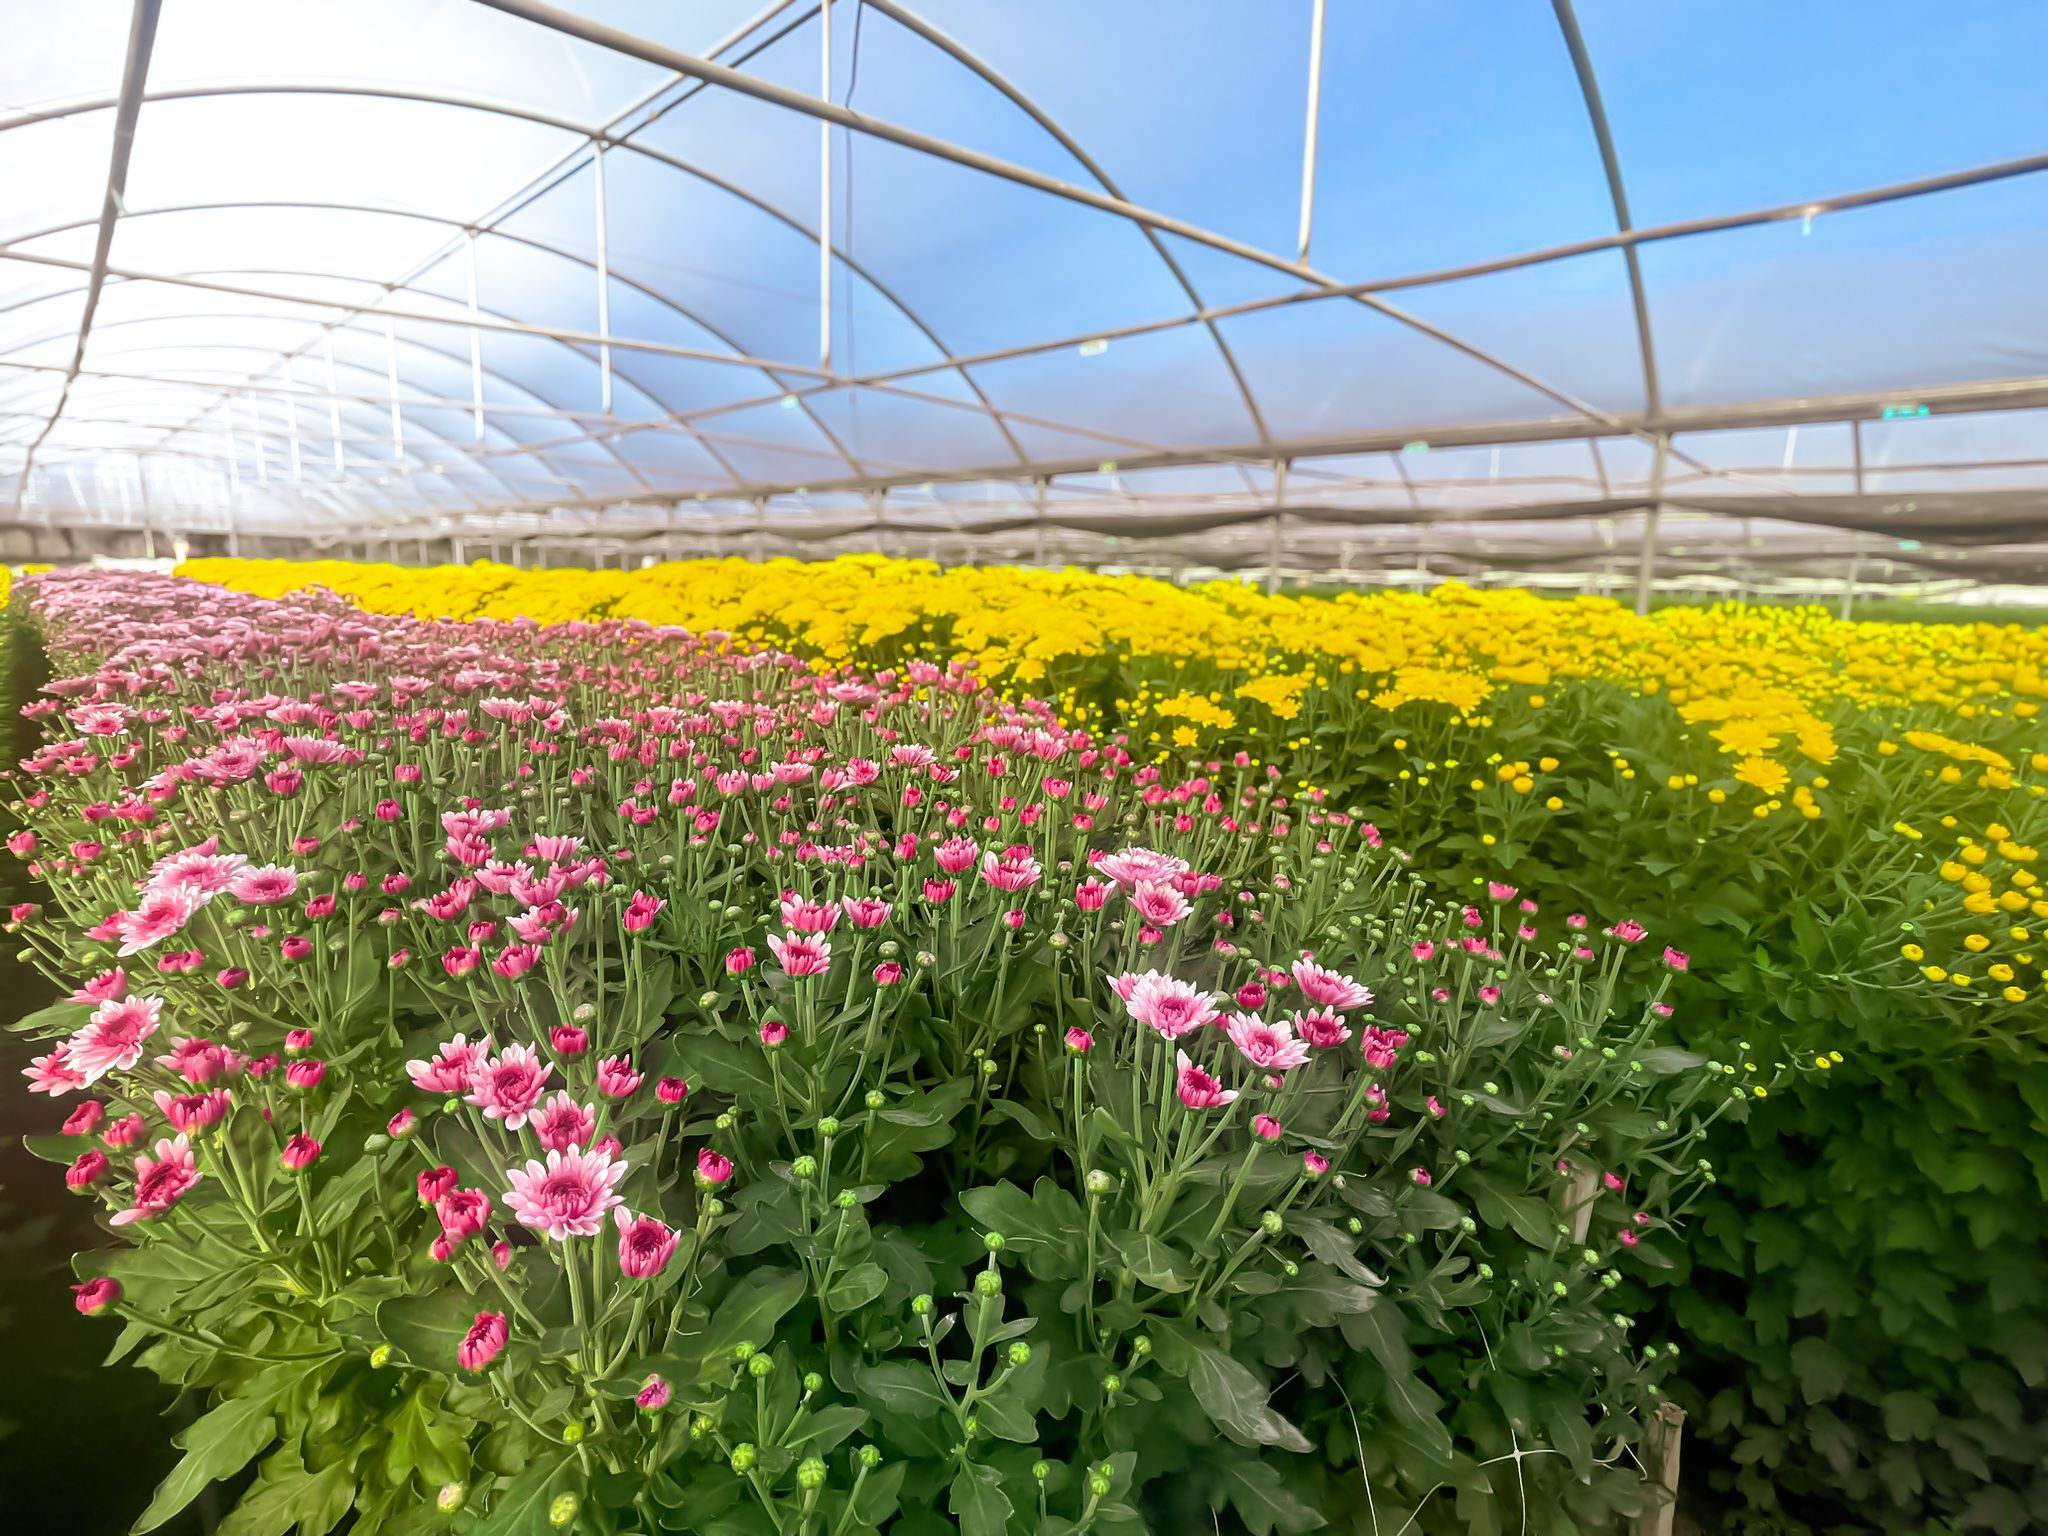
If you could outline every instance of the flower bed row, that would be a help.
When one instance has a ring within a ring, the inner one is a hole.
[[[158,1526],[214,1480],[244,1478],[236,1520],[251,1529],[509,1532],[1179,1531],[1231,1520],[1250,1530],[1595,1530],[1655,1506],[1638,1454],[1675,1348],[1634,1325],[1626,1280],[1679,1257],[1678,1222],[1714,1181],[1697,1141],[1715,1119],[1747,1113],[1785,1068],[1707,1061],[1659,1042],[1687,958],[1636,923],[1554,913],[1502,882],[1446,907],[1367,823],[1266,770],[1222,764],[1180,780],[957,669],[819,670],[640,624],[441,624],[364,615],[325,597],[271,603],[163,578],[77,573],[26,583],[58,669],[21,804],[48,907],[14,913],[19,938],[72,995],[25,1026],[49,1042],[30,1083],[64,1104],[63,1125],[37,1141],[120,1240],[79,1260],[78,1309],[122,1319],[116,1351],[211,1398],[138,1530]]]

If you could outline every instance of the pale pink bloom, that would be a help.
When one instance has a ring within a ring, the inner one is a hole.
[[[1325,1048],[1341,1045],[1350,1038],[1351,1032],[1340,1015],[1327,1009],[1295,1013],[1291,1019],[1293,1032],[1312,1047]]]
[[[1291,969],[1296,985],[1310,1001],[1340,1011],[1369,1005],[1373,999],[1370,991],[1349,978],[1304,959],[1293,962]]]
[[[979,845],[971,838],[956,836],[939,845],[934,854],[935,860],[941,869],[948,874],[960,874],[974,863],[979,854]]]
[[[1177,1070],[1176,1089],[1181,1102],[1189,1109],[1206,1109],[1227,1106],[1238,1097],[1237,1091],[1223,1088],[1219,1080],[1195,1065],[1184,1050],[1178,1050],[1176,1060]]]
[[[487,1035],[472,1043],[461,1033],[440,1046],[432,1061],[413,1060],[406,1063],[408,1073],[415,1086],[423,1092],[442,1095],[466,1092],[483,1066],[493,1046]]]
[[[1172,1040],[1219,1019],[1222,1015],[1215,999],[1188,982],[1154,973],[1149,973],[1139,979],[1125,999],[1125,1005],[1131,1017],[1153,1029],[1165,1038]]]
[[[1104,856],[1095,865],[1096,869],[1127,890],[1133,890],[1141,882],[1165,883],[1190,870],[1187,861],[1140,847],[1134,846]]]
[[[479,1069],[472,1080],[466,1102],[483,1109],[487,1118],[503,1120],[508,1129],[520,1130],[541,1100],[552,1066],[542,1061],[532,1047],[512,1044]]]
[[[233,1103],[231,1091],[221,1089],[175,1096],[164,1090],[154,1091],[153,1099],[174,1130],[183,1133],[203,1131],[225,1118]]]
[[[780,901],[780,913],[785,926],[796,934],[817,935],[826,933],[836,926],[841,914],[838,907],[829,903],[810,902],[786,893]]]
[[[1171,927],[1187,917],[1192,910],[1191,904],[1177,887],[1141,879],[1132,892],[1130,899],[1132,908],[1144,922],[1160,929]]]
[[[187,1136],[181,1133],[174,1138],[160,1139],[156,1145],[154,1159],[145,1154],[137,1157],[135,1165],[135,1188],[128,1208],[112,1216],[110,1224],[120,1226],[155,1217],[172,1208],[196,1185],[200,1178]]]
[[[21,1070],[29,1080],[29,1091],[49,1094],[52,1098],[87,1087],[87,1078],[69,1065],[67,1046],[59,1045],[46,1055],[33,1058],[30,1066]]]
[[[1085,911],[1100,910],[1115,887],[1091,878],[1080,883],[1075,889],[1074,900],[1077,907]]]
[[[563,1150],[590,1146],[595,1136],[595,1117],[592,1109],[578,1104],[568,1090],[559,1090],[529,1117],[529,1124],[544,1150]]]
[[[530,1159],[523,1168],[505,1171],[511,1187],[504,1198],[508,1207],[519,1222],[559,1242],[573,1236],[594,1236],[601,1230],[607,1212],[623,1203],[614,1188],[627,1173],[627,1165],[600,1151],[549,1151],[545,1163]]]
[[[89,1085],[113,1070],[129,1071],[141,1058],[146,1040],[157,1031],[163,1000],[159,998],[130,998],[100,1003],[84,1027],[65,1044],[65,1065]]]
[[[1361,1037],[1361,1052],[1368,1066],[1381,1071],[1390,1070],[1395,1064],[1397,1052],[1406,1045],[1408,1038],[1406,1032],[1395,1030],[1384,1030],[1374,1026],[1366,1026]]]
[[[998,890],[1016,892],[1036,885],[1042,877],[1042,868],[1036,859],[1030,856],[1029,851],[1012,848],[999,853],[992,850],[983,857],[980,875],[982,880]]]
[[[1686,972],[1689,968],[1689,957],[1686,953],[1667,946],[1663,954],[1663,963],[1673,972]]]
[[[1231,1016],[1225,1025],[1225,1031],[1242,1056],[1253,1066],[1270,1071],[1283,1072],[1308,1061],[1309,1044],[1296,1038],[1287,1022],[1269,1024],[1251,1015],[1240,1013]]]
[[[118,1001],[125,997],[127,989],[127,978],[123,969],[116,968],[100,974],[76,989],[66,1001],[91,1007],[109,1001]]]
[[[659,1275],[668,1264],[679,1242],[679,1235],[651,1216],[633,1217],[622,1204],[613,1210],[614,1221],[620,1234],[618,1250],[620,1271],[629,1278],[649,1279]]]
[[[633,1093],[643,1081],[643,1075],[634,1069],[630,1057],[622,1055],[606,1058],[601,1061],[597,1072],[596,1085],[599,1093],[612,1098],[624,1098]]]
[[[1642,924],[1631,919],[1623,919],[1608,930],[1609,935],[1624,943],[1633,944],[1638,942],[1647,935],[1647,930]]]
[[[502,1352],[509,1337],[507,1318],[503,1313],[479,1312],[456,1350],[458,1363],[463,1370],[481,1372]]]
[[[876,929],[887,921],[893,910],[891,902],[871,897],[842,899],[841,906],[849,920],[857,929]]]
[[[264,865],[242,869],[227,885],[228,892],[245,905],[274,905],[290,900],[300,887],[296,870],[290,866]]]
[[[485,1230],[493,1204],[482,1189],[449,1188],[434,1200],[434,1210],[451,1249]]]
[[[1265,1113],[1255,1116],[1253,1123],[1254,1132],[1262,1139],[1269,1141],[1278,1139],[1283,1133],[1283,1124],[1277,1119]]]
[[[117,953],[124,957],[154,946],[180,931],[209,898],[208,893],[185,887],[148,891],[134,911],[118,914],[114,920],[115,935],[122,940]]]
[[[829,941],[822,938],[808,938],[792,934],[784,937],[769,936],[767,943],[777,962],[788,976],[794,979],[814,976],[824,973],[829,967],[831,948]]]

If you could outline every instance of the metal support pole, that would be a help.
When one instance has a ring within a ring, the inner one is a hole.
[[[1284,550],[1287,461],[1275,462],[1275,498],[1271,513],[1265,593],[1273,596],[1279,588],[1281,562]]]
[[[764,561],[767,557],[767,517],[765,497],[756,497],[753,502],[756,515],[756,528],[754,540],[754,558],[757,562]]]
[[[1303,264],[1307,263],[1310,248],[1319,126],[1320,85],[1326,0],[1314,0],[1312,12],[1310,50],[1297,260]]]
[[[1047,509],[1048,482],[1041,478],[1035,482],[1036,532],[1036,564],[1042,568],[1050,568],[1049,555]]]
[[[324,330],[322,336],[323,350],[329,400],[329,415],[334,467],[338,479],[345,474],[344,454],[337,380],[331,330]]]
[[[291,474],[295,483],[303,480],[303,463],[296,404],[297,397],[294,369],[293,354],[286,353],[284,367],[286,387],[285,402],[287,416]]]
[[[481,331],[475,323],[480,317],[474,230],[464,229],[464,245],[467,282],[467,312],[471,323],[469,329],[473,413],[475,442],[482,443],[486,436],[481,351]]]
[[[1853,551],[1850,557],[1842,594],[1839,612],[1840,621],[1847,622],[1851,620],[1862,558],[1860,551]]]
[[[1655,561],[1669,446],[1669,435],[1658,435],[1650,485],[1650,504],[1645,514],[1637,580],[1635,610],[1638,615],[1646,615],[1650,609],[1650,602],[1655,573]]]
[[[387,381],[394,466],[404,463],[404,435],[399,393],[398,364],[395,343],[395,328],[393,322],[387,318],[385,327],[387,359]]]
[[[818,234],[820,270],[820,368],[829,373],[831,366],[832,321],[831,308],[832,247],[831,236],[832,196],[831,121],[820,118],[820,209]],[[819,9],[821,36],[821,99],[828,104],[832,98],[832,64],[831,0],[822,0]]]
[[[597,284],[597,317],[600,340],[599,351],[602,413],[609,417],[613,409],[613,389],[609,315],[609,288],[607,196],[604,168],[604,147],[601,142],[593,144],[593,164],[595,187],[595,261]]]

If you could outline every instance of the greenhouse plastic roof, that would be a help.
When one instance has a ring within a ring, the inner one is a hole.
[[[728,0],[181,0],[0,0],[0,490],[15,522],[288,532],[316,542],[442,535],[658,539],[709,527],[822,545],[899,532],[1176,539],[1218,564],[1350,562],[1401,543],[1537,567],[1615,552],[1617,519],[1690,514],[1695,546],[1759,548],[1758,524],[1804,529],[1790,558],[1972,546],[1991,563],[2048,539],[2048,140],[2039,87],[2048,11],[2038,0],[1647,6],[1628,0],[1463,5],[1199,0],[841,0],[829,5]]]

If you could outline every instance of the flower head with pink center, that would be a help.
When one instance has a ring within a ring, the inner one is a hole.
[[[934,852],[935,860],[941,869],[948,874],[959,874],[974,864],[980,852],[979,846],[972,838],[957,836],[944,841]]]
[[[893,910],[892,904],[885,900],[872,897],[843,898],[841,904],[842,909],[853,926],[864,930],[878,928],[887,921]]]
[[[1270,1024],[1252,1015],[1237,1012],[1225,1023],[1225,1031],[1242,1056],[1253,1066],[1273,1072],[1283,1072],[1308,1061],[1310,1045],[1295,1037],[1287,1021]]]
[[[644,1082],[643,1074],[634,1069],[630,1057],[620,1055],[602,1059],[597,1072],[596,1085],[599,1093],[611,1098],[623,1098],[631,1095]]]
[[[502,1120],[509,1129],[520,1130],[541,1101],[552,1067],[541,1060],[532,1046],[512,1045],[484,1064],[472,1079],[466,1102],[482,1109],[487,1118]]]
[[[659,1275],[668,1264],[679,1242],[679,1235],[651,1216],[635,1217],[621,1204],[611,1212],[620,1235],[618,1251],[621,1273],[630,1278],[650,1279]]]
[[[87,1078],[69,1065],[67,1046],[59,1045],[46,1055],[33,1058],[30,1065],[21,1071],[29,1080],[29,1092],[44,1093],[55,1097],[87,1087]]]
[[[233,1098],[231,1091],[221,1089],[202,1092],[174,1095],[164,1090],[156,1090],[152,1097],[175,1131],[185,1133],[202,1131],[223,1120],[232,1106]]]
[[[1223,1088],[1219,1080],[1194,1064],[1184,1050],[1178,1050],[1176,1057],[1176,1090],[1181,1101],[1188,1109],[1206,1109],[1227,1106],[1238,1097],[1237,1091]]]
[[[137,888],[145,892],[181,887],[189,888],[211,895],[227,889],[232,880],[249,862],[244,855],[218,853],[218,838],[209,838],[202,843],[159,859]]]
[[[797,933],[780,937],[769,935],[767,943],[779,966],[793,979],[811,977],[824,973],[830,967],[831,943],[822,937],[805,937]]]
[[[999,853],[993,850],[983,856],[979,878],[996,889],[1013,893],[1037,885],[1042,877],[1042,868],[1027,848],[1013,847]]]
[[[1141,882],[1164,884],[1189,871],[1190,866],[1187,861],[1138,846],[1133,846],[1104,856],[1094,864],[1095,869],[1127,891],[1134,891]]]
[[[1367,1026],[1361,1037],[1361,1050],[1367,1065],[1377,1070],[1390,1070],[1395,1064],[1398,1051],[1406,1045],[1409,1037],[1406,1032],[1397,1030],[1384,1030],[1374,1026]]]
[[[1327,1048],[1341,1045],[1351,1037],[1351,1032],[1341,1016],[1328,1008],[1297,1012],[1290,1020],[1293,1033],[1312,1047]]]
[[[592,1108],[578,1104],[570,1092],[560,1089],[529,1117],[529,1124],[543,1148],[549,1150],[566,1150],[590,1146],[595,1138],[595,1116]]]
[[[111,1224],[120,1226],[156,1217],[171,1209],[201,1180],[187,1136],[181,1133],[175,1137],[158,1140],[153,1158],[146,1154],[138,1156],[135,1163],[135,1187],[130,1206],[112,1217]]]
[[[274,905],[290,900],[300,887],[296,870],[288,866],[262,865],[242,869],[227,885],[227,892],[244,904],[253,906]]]
[[[1633,944],[1640,942],[1647,935],[1647,929],[1640,923],[1631,919],[1623,919],[1607,931],[1609,935],[1624,943]]]
[[[99,1004],[84,1027],[65,1044],[65,1064],[89,1085],[115,1070],[125,1071],[133,1068],[142,1057],[145,1043],[158,1029],[163,1000],[159,998],[126,998]]]
[[[780,913],[784,926],[797,935],[822,935],[835,927],[841,915],[840,908],[834,904],[813,902],[799,898],[793,892],[784,894],[780,902]]]
[[[595,1236],[602,1228],[606,1214],[623,1203],[614,1190],[627,1171],[626,1164],[599,1150],[549,1151],[545,1162],[530,1159],[523,1168],[506,1170],[510,1187],[504,1201],[519,1222],[559,1242],[573,1236]]]
[[[1372,994],[1368,989],[1340,973],[1320,966],[1306,959],[1293,962],[1291,972],[1297,986],[1311,1002],[1340,1011],[1367,1006],[1372,1002]]]
[[[1127,993],[1122,984],[1126,978],[1119,978],[1116,984],[1131,1017],[1154,1030],[1166,1039],[1172,1040],[1220,1019],[1221,1012],[1216,999],[1188,982],[1154,972],[1135,978]]]
[[[442,1095],[464,1093],[470,1089],[478,1072],[483,1068],[493,1046],[487,1035],[472,1043],[461,1033],[440,1046],[432,1060],[413,1060],[406,1063],[408,1074],[416,1087],[423,1092]]]
[[[87,1006],[95,1006],[106,1001],[119,1001],[127,995],[127,977],[124,969],[116,968],[97,975],[74,991],[66,1001]]]
[[[177,934],[210,898],[209,893],[185,887],[148,891],[134,911],[118,914],[113,920],[115,934],[121,941],[117,954],[124,957],[152,947]]]

